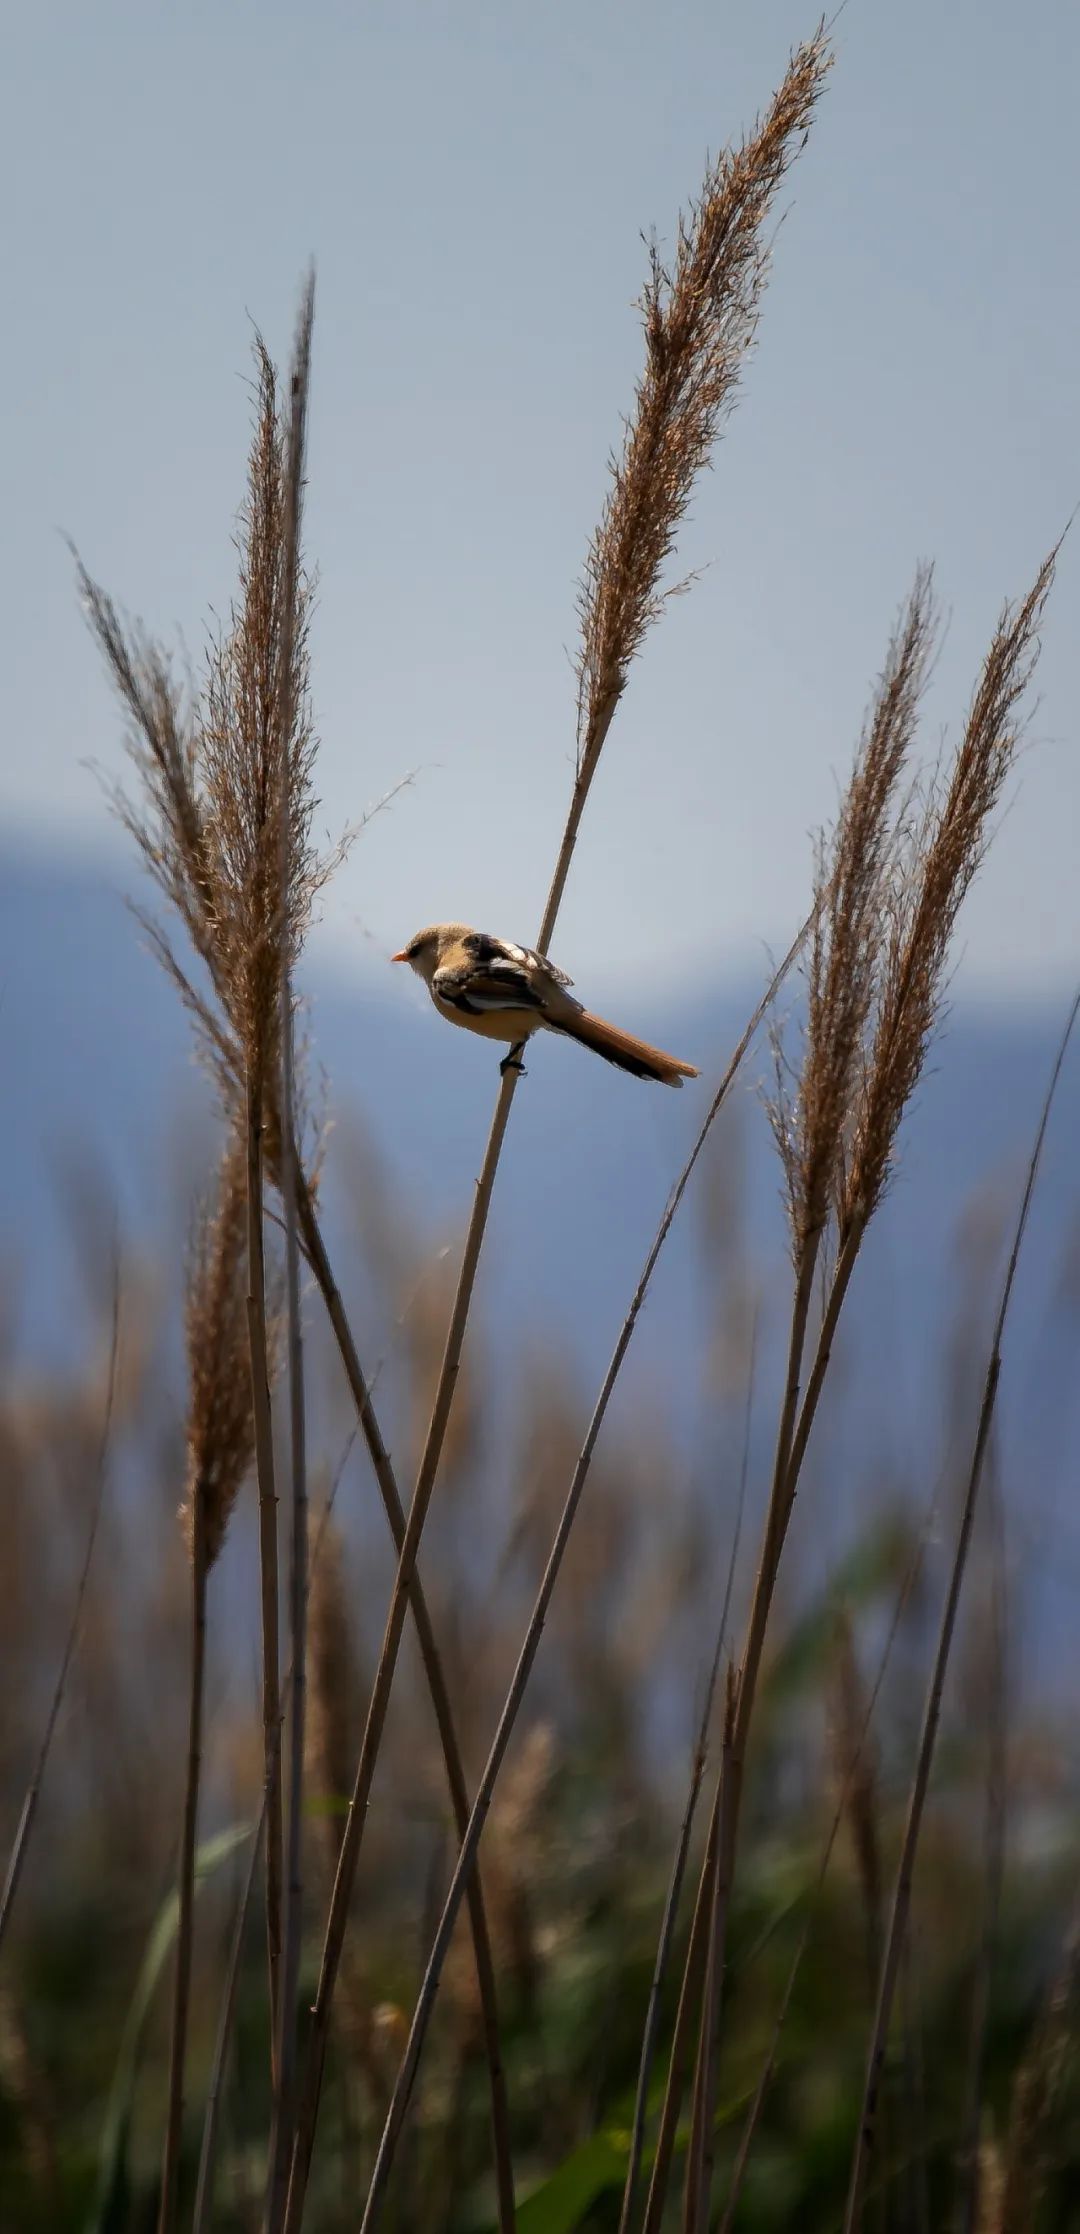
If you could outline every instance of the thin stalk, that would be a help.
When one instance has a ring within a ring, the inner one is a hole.
[[[328,1315],[383,1503],[395,1548],[400,1557],[405,1540],[406,1521],[390,1456],[385,1445],[340,1293],[336,1284],[310,1190],[305,1183],[299,1190],[297,1208],[306,1253]],[[468,1905],[489,2088],[500,2234],[511,2234],[516,2220],[508,2097],[502,2056],[496,1979],[481,1874],[476,1871],[468,1884]],[[469,1823],[470,1802],[446,1679],[420,1575],[414,1567],[408,1597],[440,1739],[456,1832],[460,1844]]]
[[[750,2152],[775,2067],[783,2029],[827,1875],[832,1853],[841,1827],[903,1615],[915,1584],[935,1522],[941,1493],[940,1483],[930,1505],[898,1594],[857,1739],[850,1756],[809,1900],[807,1911],[785,1983],[766,2056],[761,2069],[736,2156],[730,2187],[717,2234],[731,2234]]]
[[[114,1263],[111,1332],[103,1417],[98,1447],[90,1524],[66,1639],[43,1734],[21,1810],[0,1899],[0,1948],[8,1927],[37,1810],[43,1781],[77,1640],[102,1513],[106,1478],[106,1464],[115,1396],[120,1317],[119,1268]]]
[[[258,1488],[262,1647],[262,1702],[265,1774],[267,1779],[266,1834],[266,1902],[272,2074],[275,2090],[278,2083],[278,2019],[280,2006],[282,1935],[282,1811],[280,1781],[280,1734],[277,1504],[268,1358],[263,1221],[263,1106],[259,1083],[249,1071],[247,1090],[247,1223],[248,1279],[247,1313],[251,1370],[255,1457]]]
[[[408,1603],[415,1577],[418,1547],[435,1483],[458,1375],[465,1330],[496,1172],[517,1076],[512,1070],[503,1076],[468,1233],[429,1428],[405,1529],[330,1903],[304,2073],[299,2088],[285,2230],[292,2234],[300,2227],[314,2140],[329,2031],[329,2020],[376,1763],[381,1742]]]
[[[207,2234],[213,2197],[218,2122],[226,2059],[232,2035],[246,1922],[252,1899],[271,1786],[265,1774],[259,1813],[253,1826],[249,1859],[235,1917],[206,2099],[192,2234]],[[316,1570],[340,1482],[352,1447],[355,1429],[348,1439],[322,1511],[310,1562],[311,1574]],[[283,1705],[287,1705],[294,1675],[290,1664],[283,1682]],[[277,1750],[280,1746],[282,1724],[278,1721]]]
[[[857,1259],[865,1228],[864,1219],[857,1213],[843,1239],[836,1263],[798,1421],[792,1441],[788,1477],[789,1509],[793,1506],[810,1436],[831,1358],[837,1328]]]
[[[927,2173],[927,2132],[923,2012],[919,1993],[913,1937],[910,1929],[905,1937],[901,1960],[901,1997],[904,2050],[903,2054],[907,2129],[903,2137],[902,2154],[907,2176],[904,2209],[911,2234],[930,2234],[930,2213]],[[888,2223],[888,2173],[880,2183],[878,2225],[886,2230]]]
[[[729,1757],[729,1773],[740,1790],[749,1726],[771,1604],[797,1477],[792,1472],[790,1461],[795,1434],[803,1361],[820,1239],[820,1234],[808,1236],[801,1253],[793,1301],[785,1392],[778,1429],[772,1484],[740,1667],[736,1715]],[[736,1835],[738,1798],[727,1835],[733,1840]]]
[[[988,1488],[997,1491],[992,1500],[994,1532],[988,1614],[992,1663],[988,1715],[984,1836],[986,1867],[984,1909],[973,1987],[969,2054],[957,2171],[957,2190],[954,2220],[955,2234],[977,2234],[981,2189],[979,2143],[985,2073],[986,2039],[994,1962],[998,1942],[1005,1861],[1007,1753],[1006,1643],[1004,1519],[991,1449]]]
[[[662,2224],[690,2043],[690,2032],[697,1991],[707,1954],[712,1911],[711,1893],[714,1882],[719,1828],[720,1782],[718,1777],[704,1858],[702,1863],[674,2027],[665,2093],[658,2130],[642,2234],[658,2234]]]
[[[574,783],[568,815],[536,943],[536,951],[543,955],[547,953],[560,909],[592,780],[621,695],[621,686],[610,689],[591,720]]]
[[[661,1993],[666,1976],[696,1810],[707,1758],[708,1734],[729,1616],[741,1538],[745,1506],[755,1374],[757,1323],[755,1314],[751,1340],[738,1500],[722,1610],[699,1723],[688,1791],[667,1890],[648,2001],[637,2082],[626,2179],[621,2206],[618,2234],[628,2234],[635,2202],[643,2149],[649,2087],[659,2021]]]
[[[173,2234],[176,2220],[184,2103],[184,2082],[193,1946],[196,1838],[201,1767],[208,1573],[205,1486],[197,1481],[192,1494],[192,1633],[188,1746],[178,1882],[178,1914],[166,2129],[164,2144],[157,2234]]]
[[[1001,1372],[1004,1330],[1054,1096],[1080,1005],[1079,992],[1070,1010],[1045,1097],[1028,1170],[996,1320],[955,1550],[926,1705],[880,1976],[877,2008],[871,2035],[844,2222],[844,2234],[854,2234],[859,2224],[867,2164],[875,2144],[878,2106],[890,2018],[910,1908],[915,1859],[922,1823],[945,1681]]]
[[[290,1626],[293,1675],[290,1705],[289,1792],[281,1997],[278,2015],[277,2082],[270,2152],[269,2230],[276,2234],[284,2207],[296,2061],[296,2022],[303,1918],[302,1821],[307,1675],[306,1629],[307,1607],[308,1509],[299,1236],[297,1205],[300,1183],[296,1135],[294,1016],[289,923],[289,894],[293,835],[290,763],[296,709],[293,660],[297,614],[300,534],[315,276],[311,272],[304,293],[292,369],[290,422],[286,466],[285,584],[276,696],[279,740],[283,764],[279,842],[281,1103],[282,1121],[281,1194],[284,1227],[291,1478]]]
[[[628,1312],[615,1346],[568,1490],[554,1540],[474,1803],[424,1976],[376,2160],[362,2226],[367,2234],[376,2222],[458,1911],[470,1876],[495,1785],[532,1670],[554,1589],[605,1415],[661,1253],[702,1150],[753,1037],[803,939],[800,933],[755,1011],[715,1093],[691,1153],[675,1187],[649,1251]]]
[[[248,1864],[237,1908],[207,2090],[192,2229],[192,2234],[208,2234],[216,2163],[217,2134],[226,2059],[233,2028],[246,1922],[252,1899],[272,1785],[270,1775],[265,1776],[260,1809],[252,1833]]]
[[[737,1685],[733,1731],[723,1761],[717,1799],[717,1818],[724,1847],[720,1862],[720,1880],[729,1887],[733,1883],[748,1739],[769,1616],[783,1547],[811,1429],[827,1371],[835,1331],[861,1239],[861,1224],[841,1248],[800,1411],[798,1403],[819,1237],[810,1237],[804,1248],[794,1296],[785,1395],[778,1432],[772,1485]],[[727,1901],[720,1908],[709,1958],[722,1975],[726,1952]],[[700,1948],[689,1950],[686,1963],[705,1959]],[[673,2117],[677,2118],[682,2096],[675,2101]]]
[[[709,1930],[706,1954],[706,1973],[699,2017],[697,2046],[691,2090],[690,2129],[686,2154],[683,2219],[684,2234],[688,2228],[696,2228],[703,2173],[703,2139],[705,2072],[707,2058],[707,2032],[710,2021],[710,2004],[708,1986],[709,1952],[713,1943],[716,1899],[716,1856],[709,1889]]]
[[[724,1739],[719,1781],[720,1808],[711,1894],[697,2066],[695,2073],[692,2122],[686,2176],[684,2219],[685,2234],[706,2234],[709,2222],[715,2143],[714,2099],[716,2070],[719,2056],[721,2004],[724,1972],[721,1952],[726,1940],[726,1928],[731,1891],[731,1875],[725,1875],[725,1855],[732,1849],[724,1821],[725,1808],[731,1805],[733,1786],[729,1768],[736,1703],[733,1673],[729,1670]]]

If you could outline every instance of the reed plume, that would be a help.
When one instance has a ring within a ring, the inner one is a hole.
[[[578,602],[580,629],[576,766],[570,808],[537,943],[546,952],[555,924],[589,790],[634,658],[670,593],[661,583],[699,478],[709,464],[720,429],[735,405],[742,372],[753,343],[771,259],[765,227],[784,179],[807,137],[833,56],[823,28],[793,52],[786,75],[764,115],[746,139],[708,165],[699,196],[679,220],[675,253],[670,271],[653,243],[641,306],[645,361],[620,452],[611,460],[610,485],[585,561]]]
[[[881,982],[839,1209],[842,1234],[869,1220],[889,1182],[901,1122],[921,1074],[947,989],[949,956],[958,914],[991,840],[992,822],[1024,733],[1023,706],[1038,655],[1039,635],[1060,546],[1055,546],[1042,564],[1026,597],[1003,610],[980,673],[947,783],[932,791],[922,816],[909,827],[896,881],[888,892]]]

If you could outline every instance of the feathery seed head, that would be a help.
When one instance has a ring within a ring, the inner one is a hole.
[[[864,1043],[881,978],[888,894],[894,873],[897,794],[913,740],[934,639],[935,617],[930,569],[921,568],[890,645],[835,827],[818,845],[814,912],[806,963],[807,988],[803,1054],[793,1105],[786,1095],[782,1054],[778,1049],[778,1090],[771,1114],[785,1172],[796,1261],[816,1245],[842,1192],[860,1084]]]
[[[124,626],[112,602],[79,565],[79,580],[91,628],[130,721],[128,750],[138,783],[134,798],[116,792],[113,803],[187,932],[210,981],[207,992],[181,967],[166,932],[143,919],[151,944],[185,1000],[228,1110],[251,1079],[260,1089],[266,1122],[265,1155],[272,1173],[279,1159],[279,1071],[283,967],[296,961],[316,896],[342,855],[343,847],[320,859],[312,848],[314,738],[308,690],[308,622],[311,592],[300,559],[303,455],[288,435],[306,406],[312,295],[308,286],[288,399],[284,399],[262,338],[256,337],[255,413],[246,492],[238,527],[239,586],[226,622],[210,644],[202,692],[193,706],[178,691],[164,654],[136,628]]]
[[[788,168],[803,144],[832,56],[823,31],[793,54],[785,79],[758,127],[741,146],[724,152],[708,169],[699,199],[680,224],[673,271],[667,272],[654,245],[642,305],[646,360],[621,453],[612,463],[610,489],[587,557],[579,601],[582,637],[579,659],[578,780],[587,785],[635,654],[663,601],[659,580],[720,424],[734,404],[740,370],[752,342],[770,257],[763,236],[765,220]]]
[[[1038,633],[1055,570],[1057,546],[1042,564],[1031,590],[1017,607],[1004,609],[982,668],[947,784],[932,791],[921,816],[907,832],[897,872],[886,893],[885,949],[872,1042],[864,1072],[841,1209],[842,1223],[870,1218],[889,1181],[900,1122],[920,1077],[944,997],[950,947],[959,910],[989,844],[991,822],[1024,732],[1020,709],[1039,653]]]
[[[189,1391],[188,1424],[189,1488],[182,1514],[190,1545],[194,1544],[196,1510],[203,1526],[206,1567],[212,1566],[220,1553],[235,1501],[252,1461],[254,1437],[246,1308],[246,1178],[242,1139],[234,1129],[223,1153],[214,1204],[204,1209],[196,1235],[189,1269],[186,1316]],[[270,1359],[272,1369],[278,1344],[271,1338]]]

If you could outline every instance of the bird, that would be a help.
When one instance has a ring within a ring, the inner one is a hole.
[[[430,925],[417,932],[391,961],[408,963],[427,986],[435,1009],[448,1021],[493,1040],[509,1043],[509,1052],[498,1067],[504,1076],[509,1069],[523,1074],[522,1054],[526,1041],[540,1028],[567,1035],[629,1074],[677,1088],[699,1074],[695,1067],[616,1027],[585,1009],[568,989],[573,981],[538,951],[456,923]]]

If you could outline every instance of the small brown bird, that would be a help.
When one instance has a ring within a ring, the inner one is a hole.
[[[510,1044],[510,1051],[499,1068],[523,1070],[521,1056],[526,1040],[542,1027],[571,1037],[630,1074],[680,1088],[684,1077],[697,1077],[697,1069],[592,1015],[566,990],[573,981],[537,952],[457,924],[438,924],[420,930],[392,960],[409,963],[427,985],[437,1011],[449,1021],[488,1038]]]

